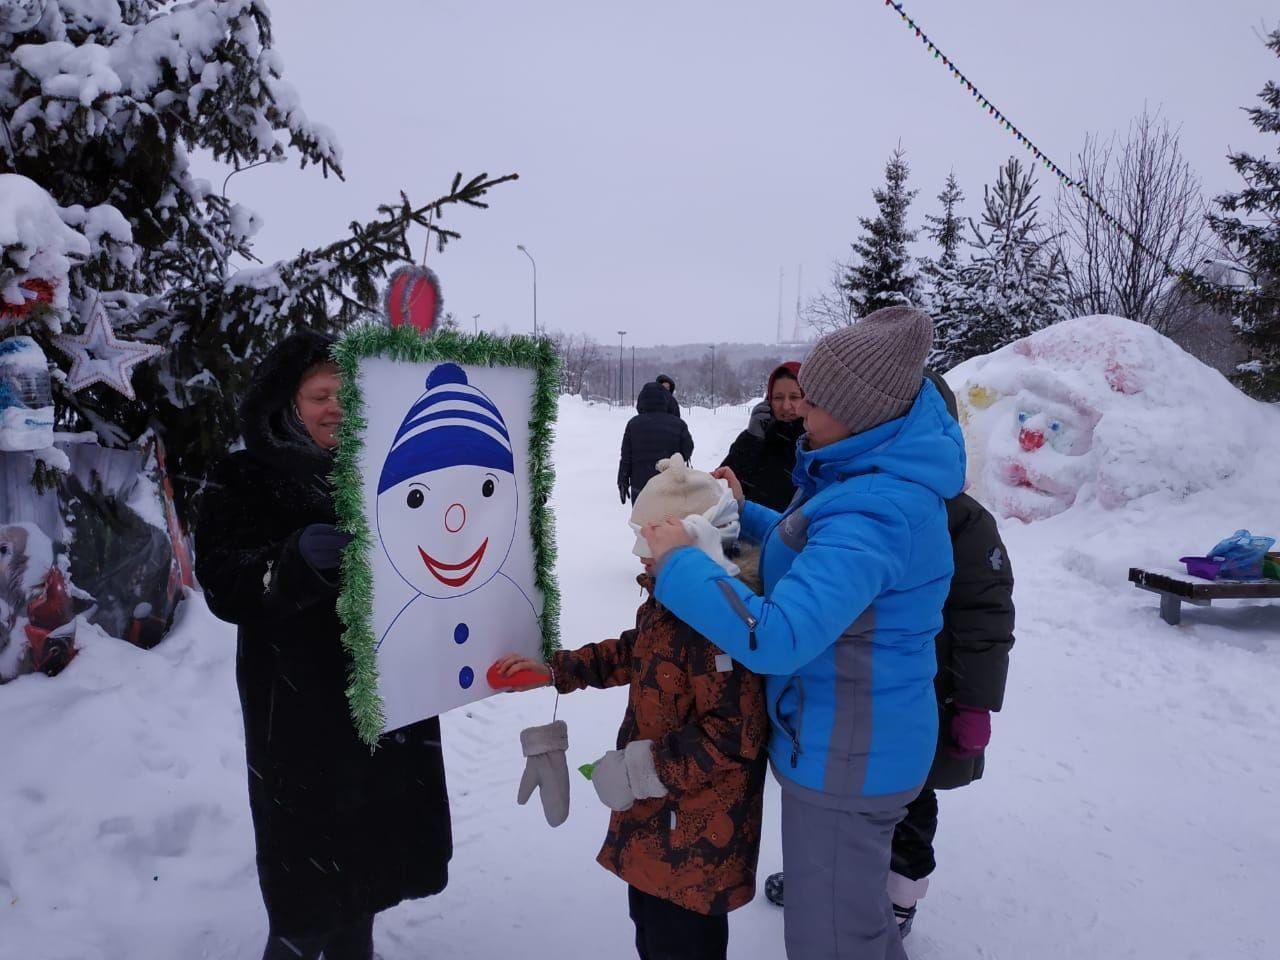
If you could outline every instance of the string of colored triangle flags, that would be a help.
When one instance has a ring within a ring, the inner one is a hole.
[[[977,104],[1008,132],[1067,188],[1078,192],[1084,200],[1094,207],[1107,223],[1125,236],[1146,254],[1161,265],[1167,276],[1184,278],[1195,282],[1199,280],[1190,269],[1174,269],[1166,259],[1150,250],[1138,237],[1107,209],[1105,205],[1091,193],[1083,183],[1069,175],[1014,124],[960,69],[951,58],[946,55],[907,11],[900,0],[884,0],[885,6],[898,13],[902,21],[931,53],[935,60],[939,60],[972,96]]]

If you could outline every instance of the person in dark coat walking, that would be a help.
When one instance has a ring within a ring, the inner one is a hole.
[[[622,503],[633,502],[645,485],[657,472],[657,462],[678,454],[688,463],[695,447],[687,426],[679,416],[670,412],[669,401],[671,394],[655,381],[645,384],[640,392],[637,403],[637,414],[628,423],[623,436],[617,479],[617,483]]]
[[[345,693],[350,660],[341,643],[343,628],[336,611],[341,551],[350,538],[338,531],[329,480],[341,409],[337,404],[338,370],[329,358],[333,340],[305,328],[287,336],[260,364],[240,410],[245,449],[231,454],[208,476],[196,528],[197,573],[212,613],[238,626],[237,679],[244,722],[250,808],[254,826],[259,878],[270,926],[264,960],[368,960],[372,955],[373,915],[404,900],[438,893],[446,886],[452,839],[438,718],[427,719],[385,736],[373,752],[357,738]]]
[[[681,415],[680,407],[678,401],[675,396],[676,390],[676,383],[671,377],[665,374],[659,374],[654,380],[668,392],[668,408],[669,412],[677,416]]]
[[[966,786],[982,776],[991,732],[990,713],[1001,710],[1014,636],[1013,573],[994,517],[973,497],[963,492],[946,503],[955,568],[943,613],[943,627],[934,640],[938,666],[934,682],[939,711],[939,740],[931,770],[919,796],[907,805],[905,818],[895,827],[888,887],[902,934],[907,935],[936,864],[933,846],[938,824],[937,791]],[[941,376],[928,369],[924,374],[938,388],[952,416],[958,418],[955,396]],[[783,873],[769,876],[765,894],[773,903],[783,903]]]
[[[776,368],[769,376],[765,400],[753,408],[748,426],[733,443],[721,466],[732,469],[742,485],[745,498],[780,512],[787,508],[796,492],[792,475],[796,459],[796,443],[804,432],[803,411],[804,395],[798,384],[800,362],[789,361]]]

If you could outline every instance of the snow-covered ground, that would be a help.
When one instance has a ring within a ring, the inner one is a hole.
[[[1280,530],[1279,409],[1257,465],[1223,487],[1180,500],[1160,491],[1111,512],[1091,502],[1030,526],[1010,520],[1002,525],[1017,577],[1018,635],[1005,711],[996,717],[986,779],[942,798],[937,873],[907,946],[914,960],[1135,958],[1233,960],[1280,957],[1280,934],[1270,913],[1280,875],[1280,605],[1237,603],[1189,610],[1180,628],[1159,621],[1156,598],[1125,583],[1129,564],[1170,566],[1182,554],[1199,553],[1236,528]],[[0,688],[0,960],[257,960],[267,926],[255,878],[233,670],[234,629],[214,620],[197,595],[183,606],[176,631],[158,648],[146,653],[82,628],[83,654],[56,680],[32,675]],[[624,886],[593,862],[607,819],[589,784],[575,776],[571,817],[561,829],[548,829],[538,805],[516,806],[521,727],[550,720],[555,696],[542,692],[495,698],[445,716],[444,727],[456,846],[449,889],[439,897],[403,905],[380,918],[375,941],[385,960],[604,957],[633,956]],[[564,400],[556,448],[558,517],[566,645],[604,638],[629,625],[638,598],[630,533],[614,484],[618,441],[628,412]],[[563,697],[557,708],[569,726],[572,767],[611,748],[626,694],[621,690]],[[731,917],[731,957],[782,958],[782,912],[760,898]],[[688,410],[697,466],[712,467],[745,422],[746,410]],[[777,790],[769,784],[761,874],[780,868]]]

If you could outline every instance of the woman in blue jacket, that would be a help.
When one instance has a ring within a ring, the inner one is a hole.
[[[783,514],[749,502],[742,504],[742,535],[762,544],[763,596],[757,595],[695,549],[679,523],[654,524],[644,530],[658,564],[655,598],[749,669],[765,675],[771,725],[770,764],[782,787],[783,860],[789,889],[785,907],[786,945],[790,960],[902,960],[906,957],[886,889],[894,827],[927,778],[937,739],[934,644],[953,569],[945,501],[961,492],[965,470],[964,439],[935,387],[922,376],[934,329],[928,316],[912,308],[891,306],[820,340],[804,363],[800,379],[808,404],[794,478],[801,494]],[[723,473],[741,500],[736,477]]]

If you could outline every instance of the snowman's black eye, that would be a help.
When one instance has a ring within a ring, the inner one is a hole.
[[[414,488],[408,494],[406,500],[408,507],[412,509],[418,509],[424,502],[424,496],[421,490]]]
[[[482,493],[485,498],[489,498],[494,495],[496,488],[495,483],[493,479],[486,479],[482,487]]]

